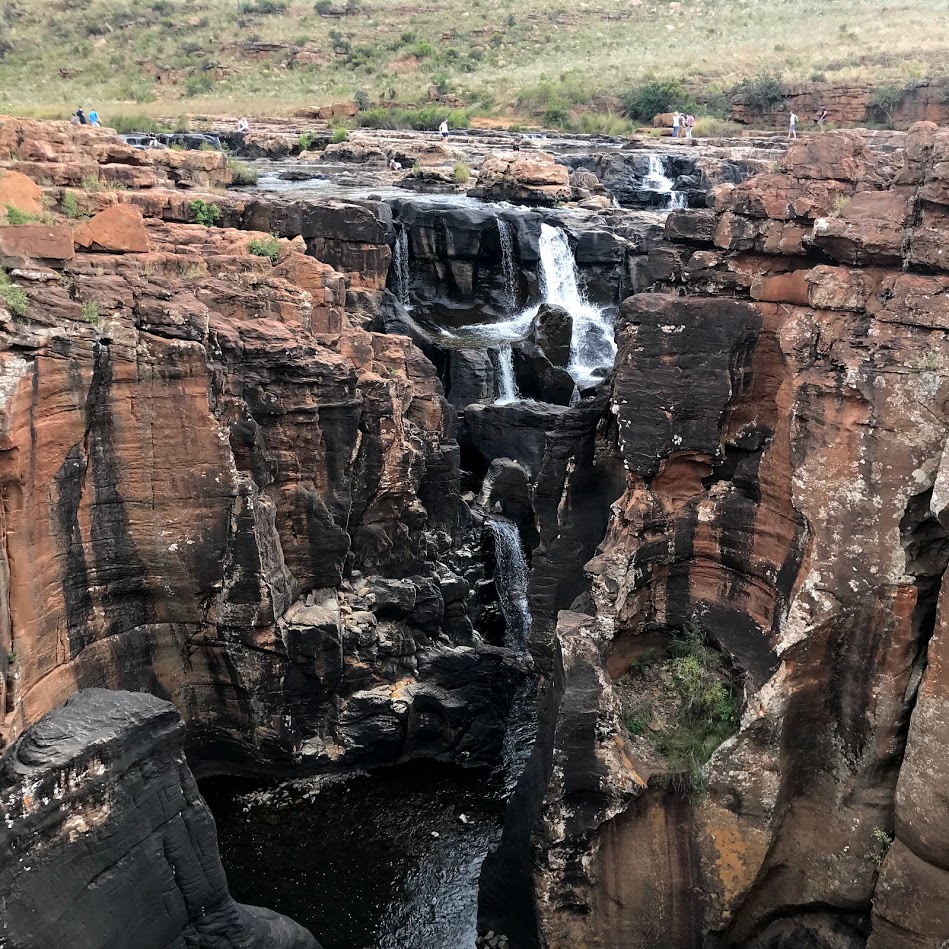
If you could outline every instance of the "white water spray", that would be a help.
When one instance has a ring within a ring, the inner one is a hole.
[[[539,246],[541,291],[545,302],[562,307],[570,313],[573,319],[570,362],[567,369],[581,388],[592,386],[601,376],[603,370],[612,367],[617,349],[613,337],[613,324],[600,308],[589,302],[580,286],[577,268],[567,236],[563,230],[542,223]]]
[[[516,650],[523,650],[526,646],[532,623],[532,617],[529,610],[527,593],[528,571],[518,528],[511,520],[493,515],[489,522],[495,541],[495,580],[501,607],[506,623],[506,645]]]
[[[518,291],[518,272],[514,249],[514,235],[512,225],[503,218],[496,217],[501,251],[501,266],[506,298],[505,301],[507,312],[512,313],[516,310]]]
[[[517,401],[520,397],[517,387],[513,361],[513,353],[511,345],[507,344],[497,348],[497,393],[496,404],[507,404]]]
[[[393,251],[394,255],[394,286],[396,295],[403,307],[410,310],[410,300],[409,239],[407,227],[401,226],[398,229]]]
[[[664,195],[664,210],[671,210],[686,207],[686,193],[674,190],[674,181],[667,177],[662,162],[658,156],[651,154],[647,156],[649,173],[643,178],[643,186],[645,190]]]

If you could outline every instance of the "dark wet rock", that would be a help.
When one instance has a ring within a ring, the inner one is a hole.
[[[573,320],[569,312],[555,305],[541,304],[531,324],[531,339],[553,365],[565,368],[569,362],[573,329]]]
[[[576,387],[574,380],[564,368],[554,365],[539,346],[525,340],[512,345],[514,369],[519,392],[526,398],[558,405],[569,405]]]
[[[183,756],[184,724],[172,704],[146,694],[92,689],[80,692],[25,731],[0,760],[3,821],[0,825],[0,843],[6,856],[0,869],[0,888],[4,892],[3,941],[16,949],[44,949],[61,944],[87,949],[128,945],[212,949],[225,945],[259,949],[320,949],[314,937],[291,920],[266,909],[236,903],[230,895],[218,852],[214,822]]]

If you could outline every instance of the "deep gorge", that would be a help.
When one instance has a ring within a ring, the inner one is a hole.
[[[852,132],[681,149],[574,140],[511,154],[503,137],[470,140],[478,174],[467,195],[423,175],[421,194],[398,189],[372,164],[385,136],[336,145],[330,172],[275,155],[256,189],[215,193],[229,175],[220,152],[142,150],[104,130],[0,118],[0,189],[10,200],[58,209],[69,192],[89,219],[0,227],[0,264],[27,304],[0,307],[2,754],[0,761],[2,947],[219,946],[460,949],[492,936],[513,948],[915,949],[949,940],[949,843],[946,839],[943,583],[948,557],[944,452],[948,430],[946,237],[949,133],[923,122],[884,141]],[[89,161],[126,190],[80,190]],[[398,154],[425,157],[441,146],[400,134]],[[195,223],[195,195],[220,207],[216,226]],[[305,874],[336,895],[322,919]],[[250,247],[277,238],[272,259]]]

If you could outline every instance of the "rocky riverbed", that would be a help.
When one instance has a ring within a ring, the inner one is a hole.
[[[946,730],[941,589],[945,572],[946,325],[947,133],[926,122],[886,139],[850,131],[803,138],[786,149],[775,138],[682,144],[555,138],[514,141],[502,135],[362,133],[299,151],[301,129],[261,129],[238,143],[259,179],[238,188],[223,152],[138,147],[106,130],[0,118],[0,206],[15,208],[0,231],[0,468],[4,502],[0,556],[0,665],[3,945],[28,949],[67,939],[81,946],[344,946],[683,947],[915,949],[949,940],[943,746]],[[223,860],[196,778],[207,783]]]

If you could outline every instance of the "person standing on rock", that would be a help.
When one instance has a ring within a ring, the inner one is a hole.
[[[797,139],[798,116],[793,111],[790,113],[789,130],[789,139]]]
[[[97,111],[94,109],[90,111],[88,118],[90,125],[96,127],[101,127],[101,122]]]
[[[822,109],[821,113],[819,115],[816,120],[819,127],[822,132],[827,118],[828,113],[826,109]]]
[[[439,130],[443,141],[447,140],[449,133],[449,128],[447,118],[440,123]]]
[[[75,111],[75,116],[78,120],[79,124],[84,125],[88,125],[88,120],[81,106]]]
[[[690,113],[685,116],[686,139],[692,139],[693,135],[693,130],[695,122],[695,118],[693,114]]]
[[[677,109],[673,114],[672,123],[673,121],[672,130],[672,137],[677,138],[679,137],[679,131],[681,119],[681,115]]]
[[[237,132],[240,134],[245,134],[249,132],[249,124],[247,118],[242,116],[239,119],[237,126]]]

